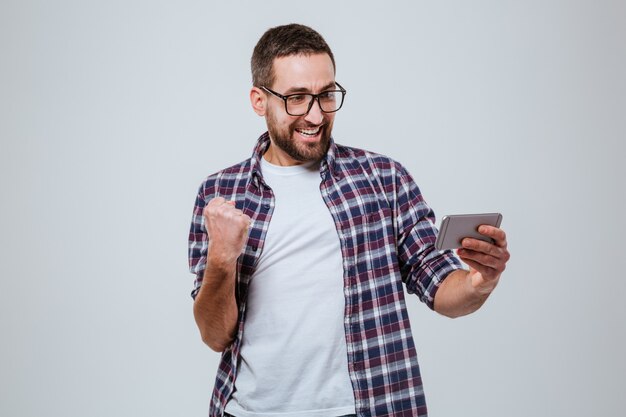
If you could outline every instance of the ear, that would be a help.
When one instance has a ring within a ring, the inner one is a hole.
[[[257,115],[261,116],[265,116],[266,112],[267,101],[267,97],[263,90],[256,87],[252,87],[250,94],[250,99],[253,109]]]

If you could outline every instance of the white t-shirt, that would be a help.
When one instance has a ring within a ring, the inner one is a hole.
[[[260,259],[249,286],[245,324],[242,340],[240,363],[234,393],[226,407],[227,412],[238,417],[319,417],[338,416],[355,413],[353,389],[349,378],[344,327],[344,312],[343,273],[340,243],[332,217],[321,195],[319,163],[285,167],[272,165],[262,158],[261,165],[264,179],[274,193],[276,203]]]

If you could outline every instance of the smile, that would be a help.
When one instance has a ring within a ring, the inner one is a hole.
[[[314,129],[310,129],[296,128],[295,130],[300,134],[306,137],[313,137],[319,134],[320,130],[321,130],[321,126],[318,127]]]

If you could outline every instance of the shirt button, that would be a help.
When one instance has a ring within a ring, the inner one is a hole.
[[[263,209],[266,211],[268,211],[270,208],[271,207],[269,203],[264,203],[263,205]]]

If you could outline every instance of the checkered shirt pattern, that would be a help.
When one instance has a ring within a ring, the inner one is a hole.
[[[334,220],[342,249],[345,304],[344,324],[350,377],[354,392],[357,416],[426,416],[427,412],[421,377],[404,297],[403,282],[408,293],[414,293],[431,308],[438,287],[450,272],[461,268],[461,264],[451,251],[438,252],[434,247],[437,231],[434,225],[435,218],[409,173],[398,163],[385,156],[336,144],[333,140],[320,168],[321,194]],[[194,298],[199,290],[206,265],[207,236],[202,213],[205,206],[211,199],[220,196],[236,202],[236,206],[252,219],[247,245],[238,261],[236,295],[239,311],[238,328],[233,344],[222,353],[210,406],[209,416],[221,416],[234,388],[242,337],[245,326],[247,291],[261,253],[275,203],[272,190],[264,183],[260,167],[260,159],[270,143],[267,131],[259,139],[251,158],[208,177],[201,186],[195,204],[189,237],[189,268],[196,276],[192,294]]]

